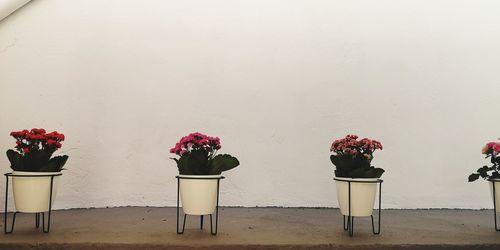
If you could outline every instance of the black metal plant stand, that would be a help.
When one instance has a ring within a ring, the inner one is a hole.
[[[209,178],[200,178],[189,176],[191,177],[181,176],[176,176],[178,184],[177,187],[177,224],[176,228],[177,234],[183,234],[185,229],[185,225],[187,214],[184,214],[184,217],[182,225],[182,229],[180,232],[179,228],[180,202],[179,204],[180,196],[180,180],[183,179],[197,179],[210,180],[217,179],[217,196],[215,216],[215,228],[214,230],[213,223],[213,218],[212,214],[209,214],[210,218],[210,225],[211,235],[217,235],[218,225],[218,221],[219,199],[219,192],[220,180],[225,178],[224,176]],[[203,223],[204,215],[200,215],[200,229],[203,230]]]
[[[15,211],[13,215],[12,222],[10,229],[7,228],[8,208],[8,201],[9,177],[32,178],[51,177],[50,189],[49,200],[49,208],[47,212],[42,212],[35,213],[35,227],[38,228],[40,227],[40,217],[42,222],[42,231],[45,233],[49,233],[50,229],[51,221],[52,201],[53,193],[53,189],[54,177],[63,175],[62,173],[41,175],[20,175],[12,173],[6,173],[5,176],[6,176],[5,199],[4,222],[4,233],[9,234],[13,233],[14,229],[15,221],[17,214],[22,212]],[[45,224],[45,214],[47,213],[48,220]]]
[[[343,227],[344,231],[348,231],[350,237],[352,237],[354,233],[354,216],[351,215],[351,183],[379,183],[378,216],[378,221],[377,226],[375,226],[374,219],[374,215],[370,215],[372,224],[372,231],[374,235],[379,235],[381,226],[381,202],[382,184],[383,180],[379,179],[371,181],[366,180],[362,181],[354,180],[349,180],[334,178],[334,180],[344,182],[348,182],[348,207],[349,213],[347,217],[347,225],[346,222],[346,217],[347,216],[343,215]],[[377,230],[374,228],[377,227]]]
[[[488,179],[488,181],[492,182],[493,198],[493,202],[494,206],[493,210],[494,216],[495,229],[496,231],[500,231],[500,229],[497,223],[497,214],[496,197],[496,182],[500,182],[500,180],[498,179]]]

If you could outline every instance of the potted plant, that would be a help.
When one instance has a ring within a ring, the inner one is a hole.
[[[49,210],[49,201],[52,179],[52,204],[54,200],[58,189],[60,173],[68,158],[66,155],[52,157],[52,154],[61,147],[61,142],[65,139],[64,135],[55,131],[47,134],[44,129],[33,128],[32,130],[13,131],[9,134],[16,139],[16,144],[15,149],[9,149],[6,153],[13,170],[12,175],[12,184],[15,204],[17,212],[34,213],[45,212]],[[35,177],[40,175],[44,177]]]
[[[221,147],[220,139],[217,137],[213,137],[198,133],[191,133],[180,140],[174,147],[170,149],[170,153],[176,154],[179,158],[172,158],[177,164],[179,175],[179,188],[182,205],[184,213],[190,215],[204,215],[213,214],[217,205],[218,187],[218,183],[222,172],[229,170],[238,166],[239,162],[236,158],[228,154],[216,154]]]
[[[484,179],[489,181],[490,185],[490,190],[495,202],[496,212],[500,212],[500,142],[489,142],[484,146],[481,153],[487,156],[484,158],[490,158],[491,166],[485,165],[477,170],[477,172],[472,174],[468,177],[468,181],[471,182],[476,181],[480,177]],[[493,184],[495,188],[495,192],[493,192]]]
[[[382,145],[380,142],[366,138],[359,140],[357,135],[348,135],[344,138],[340,139],[334,141],[331,146],[332,155],[330,157],[331,161],[335,166],[335,178],[337,190],[337,196],[341,213],[346,216],[371,216],[373,211],[378,181],[385,170],[371,166],[374,151],[378,149],[382,151]]]

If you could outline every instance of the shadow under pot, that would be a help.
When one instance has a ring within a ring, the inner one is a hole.
[[[184,213],[190,215],[208,215],[214,213],[217,205],[219,186],[220,179],[224,178],[220,175],[179,175],[180,184],[179,185],[180,197]]]
[[[30,213],[37,213],[49,211],[49,201],[52,191],[52,199],[51,204],[53,206],[58,189],[61,172],[34,172],[14,171],[12,174],[12,186],[15,205],[17,212]]]
[[[346,216],[370,216],[373,214],[373,210],[376,197],[377,189],[380,180],[376,178],[343,178],[338,177],[334,178],[336,183],[337,195],[339,205],[341,213]],[[350,193],[350,202],[349,199],[349,191]],[[350,186],[350,192],[349,189],[349,184]]]

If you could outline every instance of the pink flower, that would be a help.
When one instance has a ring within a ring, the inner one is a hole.
[[[382,145],[380,142],[366,138],[359,140],[356,139],[360,138],[356,135],[348,135],[344,138],[338,139],[333,142],[330,147],[330,151],[338,155],[350,155],[354,157],[359,154],[368,155],[371,160],[372,154],[376,149],[382,149]]]
[[[356,135],[347,135],[346,138],[350,139],[354,139],[354,140],[358,139],[358,136]]]
[[[500,146],[498,146],[500,143],[494,142],[489,142],[481,149],[482,154],[491,154],[497,152],[497,153],[500,152]]]
[[[495,152],[500,153],[500,143],[496,143],[496,144],[492,146],[492,148]]]
[[[484,146],[481,151],[482,154],[489,154],[487,153],[489,152],[491,148],[488,144]]]
[[[211,153],[221,148],[220,139],[217,137],[212,137],[199,133],[200,132],[195,132],[181,138],[179,142],[175,146],[174,148],[170,149],[170,152],[180,155],[184,154],[193,150],[203,149]]]

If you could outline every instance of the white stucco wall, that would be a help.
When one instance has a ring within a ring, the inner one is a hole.
[[[176,195],[176,168],[167,150],[182,136],[194,130],[222,137],[223,151],[238,156],[242,166],[225,174],[228,178],[223,181],[221,204],[237,206],[305,206],[310,207],[337,206],[332,166],[329,160],[329,145],[333,139],[352,133],[380,140],[386,148],[375,155],[374,165],[385,168],[384,208],[483,208],[492,206],[486,182],[467,183],[467,175],[485,163],[480,151],[483,144],[500,136],[499,98],[500,88],[500,1],[412,0],[344,1],[269,1],[213,0],[209,1],[117,0],[35,0],[0,23],[0,151],[4,152],[15,144],[8,132],[24,128],[41,127],[66,133],[67,139],[61,152],[70,155],[56,204],[56,208],[123,206],[174,206]],[[1,172],[10,171],[7,159],[4,155],[0,160]]]
[[[18,9],[23,6],[28,2],[31,0],[0,0],[0,21]]]

